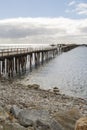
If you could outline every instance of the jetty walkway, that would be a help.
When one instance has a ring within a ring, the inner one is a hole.
[[[72,49],[76,47],[76,45],[63,45],[59,44],[55,46],[51,46],[44,48],[35,48],[37,49],[29,48],[20,48],[0,49],[0,76],[7,75],[10,77],[14,76],[13,75],[13,74],[20,73],[26,71],[26,67],[28,62],[30,64],[28,64],[30,69],[32,69],[32,66],[34,63],[35,67],[39,66],[39,65],[44,63],[44,61],[48,61],[50,59],[54,58],[58,53],[67,51]]]

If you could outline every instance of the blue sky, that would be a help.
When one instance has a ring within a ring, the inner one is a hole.
[[[12,43],[16,44],[17,43],[19,44],[24,43],[22,44],[29,43],[45,44],[56,43],[86,43],[87,45],[87,0],[0,0],[0,44],[5,44]]]
[[[19,17],[60,17],[58,16],[73,18],[83,18],[84,16],[84,19],[87,15],[86,16],[84,15],[78,15],[76,11],[75,12],[76,6],[77,4],[82,3],[87,3],[87,0],[0,0],[0,19],[10,18]]]

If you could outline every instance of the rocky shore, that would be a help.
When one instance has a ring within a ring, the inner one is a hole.
[[[44,90],[40,89],[40,86],[36,84],[30,85],[24,85],[20,83],[6,80],[1,80],[0,83],[0,130],[74,130],[75,128],[75,124],[78,119],[82,117],[87,117],[87,100],[85,99],[73,97],[68,96],[64,94],[61,94],[58,88],[56,87],[55,86],[53,90]]]

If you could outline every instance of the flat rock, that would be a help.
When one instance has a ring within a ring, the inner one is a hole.
[[[59,123],[50,116],[48,111],[44,110],[39,110],[34,109],[30,110],[24,110],[20,112],[18,116],[18,120],[21,125],[26,127],[33,126],[35,130],[63,130],[63,129]]]

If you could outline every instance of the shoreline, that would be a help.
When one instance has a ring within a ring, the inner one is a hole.
[[[84,106],[86,102],[87,105],[87,100],[83,98],[79,97],[75,97],[71,96],[61,93],[59,89],[56,87],[55,87],[52,89],[48,89],[48,90],[40,88],[41,87],[37,84],[32,84],[26,85],[19,83],[7,80],[6,82],[6,80],[2,80],[0,84],[0,89],[1,93],[0,95],[3,95],[1,96],[0,97],[0,102],[3,99],[4,102],[6,103],[6,102],[8,103],[15,104],[15,103],[19,104],[17,103],[21,104],[21,102],[19,101],[23,98],[25,101],[27,96],[27,98],[31,97],[30,98],[32,97],[32,101],[33,103],[35,102],[34,97],[34,96],[36,97],[37,96],[40,99],[38,100],[46,99],[51,100],[51,98],[55,98],[54,99],[55,102],[59,102],[60,104],[60,102],[64,103],[63,102],[67,104],[67,102],[72,102],[72,106],[76,106],[77,105],[81,108],[80,102],[81,103],[82,103]],[[17,100],[17,102],[14,101],[19,98],[20,100]],[[75,102],[78,102],[76,105]],[[7,101],[5,102],[5,98]],[[13,101],[13,102],[11,101],[12,99]],[[37,99],[36,102],[38,101]],[[36,94],[36,96],[34,95]],[[68,104],[67,106],[69,106]],[[25,103],[26,105],[26,102]],[[43,103],[44,105],[44,102]]]
[[[52,117],[55,117],[55,119],[60,121],[59,117],[64,116],[70,113],[71,113],[71,121],[74,117],[76,121],[79,117],[82,117],[87,116],[87,100],[83,99],[84,98],[80,98],[64,95],[66,94],[61,94],[58,88],[55,88],[50,90],[46,90],[40,89],[40,86],[36,84],[30,85],[24,85],[16,82],[10,81],[8,81],[8,80],[4,82],[4,79],[0,84],[0,107],[2,107],[5,111],[6,113],[10,111],[10,108],[14,105],[22,109],[43,109],[49,112]],[[57,115],[59,116],[56,116]]]

